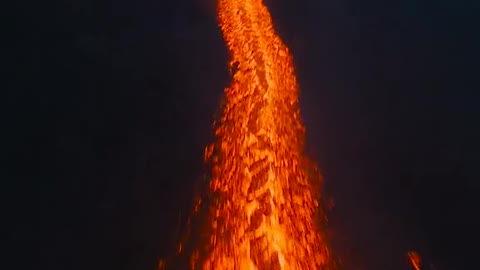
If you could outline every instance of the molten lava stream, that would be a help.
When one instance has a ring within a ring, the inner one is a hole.
[[[209,207],[211,236],[208,251],[202,256],[199,247],[191,259],[191,268],[208,270],[237,269],[330,269],[329,250],[314,220],[318,205],[310,181],[312,169],[316,172],[303,155],[304,128],[301,122],[298,101],[298,90],[292,58],[287,48],[275,33],[270,14],[261,0],[219,0],[217,13],[221,29],[230,52],[233,79],[230,87],[225,90],[225,102],[223,115],[216,128],[217,142],[207,148],[206,159],[212,161],[213,166],[210,190],[213,199]]]

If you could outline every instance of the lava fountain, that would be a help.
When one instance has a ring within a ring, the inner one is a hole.
[[[324,218],[318,202],[320,176],[316,168],[303,154],[303,146],[305,130],[301,120],[298,102],[298,88],[292,58],[288,49],[276,34],[269,11],[261,0],[218,0],[217,13],[220,27],[230,53],[229,66],[232,72],[232,83],[225,91],[225,100],[222,117],[215,125],[216,142],[205,149],[205,159],[212,164],[211,178],[208,192],[211,198],[208,204],[207,240],[201,248],[196,247],[192,254],[190,268],[207,270],[302,269],[331,269],[332,265],[327,244],[317,218]],[[199,199],[195,207],[196,212],[204,201]]]

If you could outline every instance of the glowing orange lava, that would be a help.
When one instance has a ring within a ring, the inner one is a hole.
[[[420,268],[421,263],[421,259],[420,255],[417,252],[413,251],[409,251],[408,254],[409,260],[414,270],[421,270],[421,266]]]
[[[230,52],[231,60],[229,64],[233,74],[232,85],[225,90],[225,101],[223,115],[216,127],[217,142],[206,148],[206,159],[213,163],[212,177],[209,188],[213,198],[209,205],[209,225],[210,229],[209,248],[196,249],[191,259],[191,268],[208,270],[301,269],[330,269],[329,249],[315,222],[315,215],[319,205],[316,199],[318,191],[313,192],[312,178],[320,179],[317,170],[302,154],[305,131],[301,121],[298,103],[298,90],[292,58],[287,48],[275,33],[269,11],[261,0],[219,0],[217,13],[221,29]]]

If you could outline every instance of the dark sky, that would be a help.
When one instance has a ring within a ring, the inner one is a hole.
[[[203,147],[212,140],[211,123],[218,110],[223,88],[228,84],[227,53],[215,22],[213,2],[200,0],[169,1],[74,1],[59,3],[15,3],[5,17],[10,20],[4,41],[6,90],[2,99],[4,144],[1,176],[6,186],[4,199],[7,242],[13,254],[5,263],[13,265],[7,269],[154,269],[158,258],[171,254],[192,199],[193,190],[203,174],[202,157]],[[301,104],[307,132],[307,151],[319,164],[325,176],[327,193],[337,205],[330,213],[330,233],[335,251],[345,263],[345,269],[398,270],[409,269],[404,254],[411,249],[417,250],[441,269],[472,269],[476,258],[480,177],[477,167],[480,161],[479,128],[478,58],[479,40],[474,15],[480,6],[464,1],[438,1],[268,0],[278,31],[294,54],[301,91]]]

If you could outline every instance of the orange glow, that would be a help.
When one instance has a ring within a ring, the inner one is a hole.
[[[164,260],[160,260],[158,264],[158,265],[157,269],[160,270],[165,270],[166,265]]]
[[[197,248],[191,258],[191,268],[207,270],[304,269],[331,269],[329,250],[314,218],[319,206],[316,198],[319,191],[313,188],[312,179],[320,179],[317,169],[302,155],[305,130],[301,121],[298,103],[298,90],[292,58],[288,49],[274,31],[271,17],[268,10],[261,0],[219,0],[217,12],[220,26],[231,57],[229,65],[233,73],[232,83],[225,91],[225,100],[223,115],[215,130],[217,142],[206,148],[205,159],[213,164],[212,178],[209,187],[213,198],[209,205],[209,215],[210,239],[207,247]],[[198,211],[201,200],[193,207]]]
[[[418,253],[414,251],[409,251],[408,254],[409,260],[414,270],[421,270],[421,266],[420,268],[421,263],[421,259]]]

